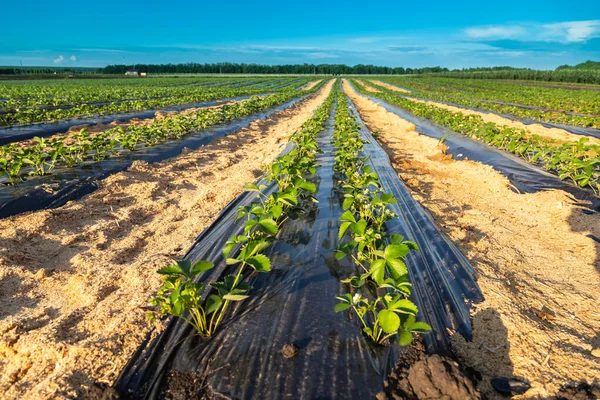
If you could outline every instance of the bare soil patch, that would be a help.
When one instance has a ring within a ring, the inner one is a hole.
[[[317,81],[312,81],[301,87],[300,90],[310,90],[319,84],[322,80],[315,80]]]
[[[381,81],[374,81],[375,84],[383,87],[390,90],[398,92],[407,93],[411,93],[410,91]]]
[[[491,386],[490,381],[493,376],[526,377],[533,387],[519,398],[549,398],[564,392],[564,387],[577,386],[581,380],[591,384],[600,377],[600,214],[590,214],[576,205],[567,193],[560,191],[548,191],[529,194],[519,194],[512,191],[508,179],[489,166],[468,160],[456,161],[445,155],[437,140],[417,133],[411,124],[356,93],[345,82],[344,90],[352,98],[368,127],[379,132],[378,138],[390,156],[399,176],[412,190],[412,195],[431,212],[436,221],[474,266],[485,300],[472,311],[473,341],[467,342],[458,334],[453,335],[454,350],[464,364],[482,375],[478,388],[489,398],[502,398]]]
[[[112,384],[120,371],[151,329],[143,316],[147,298],[161,285],[155,270],[173,258],[182,257],[202,229],[209,225],[223,207],[242,191],[245,183],[253,181],[261,174],[261,169],[275,158],[287,142],[287,138],[307,120],[330,92],[333,80],[316,94],[264,120],[257,120],[248,127],[194,151],[189,151],[168,161],[151,165],[136,161],[129,170],[114,175],[101,182],[101,187],[90,195],[57,209],[35,212],[0,220],[0,397],[9,399],[91,398],[103,395],[101,389]],[[163,327],[157,323],[154,333]]]
[[[377,93],[381,93],[381,90],[378,89],[370,85],[364,81],[356,79],[358,80],[353,81],[356,82],[366,90],[370,92]]]

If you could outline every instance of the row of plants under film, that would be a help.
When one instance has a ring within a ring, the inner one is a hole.
[[[85,128],[73,135],[57,135],[47,139],[37,137],[28,142],[16,143],[0,146],[0,173],[10,185],[15,185],[29,177],[47,175],[57,166],[70,168],[91,160],[99,161],[112,156],[118,156],[121,152],[130,151],[145,147],[151,147],[170,140],[177,139],[219,123],[223,123],[241,117],[248,116],[252,114],[286,102],[299,96],[303,93],[292,90],[261,97],[253,97],[249,99],[213,108],[203,108],[190,112],[170,114],[162,118],[157,118],[148,124],[138,125],[132,124],[125,127],[119,126],[92,134]],[[315,87],[311,93],[321,88]]]
[[[148,313],[149,320],[154,319],[158,315],[172,315],[183,319],[188,322],[203,336],[213,335],[225,317],[230,302],[243,300],[249,297],[251,289],[245,282],[250,269],[260,273],[268,273],[271,269],[271,263],[267,251],[276,240],[281,226],[287,220],[300,214],[314,198],[312,194],[317,190],[315,185],[306,178],[316,173],[315,156],[319,150],[316,141],[317,134],[323,130],[334,100],[333,92],[315,113],[290,139],[295,145],[290,152],[277,158],[271,165],[266,176],[266,184],[249,183],[244,188],[257,193],[257,200],[248,206],[241,207],[237,210],[238,218],[244,221],[244,234],[231,236],[222,250],[224,259],[232,273],[228,274],[220,281],[211,283],[209,288],[201,281],[202,273],[214,267],[214,263],[207,261],[200,261],[193,263],[184,260],[162,268],[157,273],[164,275],[164,284],[149,302],[156,310]],[[268,195],[268,189],[271,184],[275,184],[276,189]]]
[[[66,96],[72,103],[62,104],[63,96],[44,100],[35,95],[33,100],[29,99],[17,100],[9,99],[0,104],[0,126],[6,126],[44,122],[52,122],[75,118],[80,118],[149,110],[228,98],[289,90],[294,88],[286,87],[279,89],[275,82],[271,85],[253,85],[234,87],[236,86],[164,88],[147,88],[140,93],[134,92],[142,98],[127,98],[128,94],[111,87],[106,87],[96,95],[101,98],[113,98],[115,94],[103,95],[104,92],[115,91],[122,94],[111,100],[98,100],[90,98],[90,94],[75,96]],[[60,104],[56,105],[44,105],[49,101]],[[23,101],[34,105],[21,105]],[[309,81],[305,79],[297,84]]]
[[[384,82],[401,85],[414,91],[409,97],[421,98],[454,103],[465,106],[514,116],[520,118],[552,123],[595,128],[600,128],[600,116],[598,110],[600,106],[600,94],[594,90],[570,90],[566,88],[551,88],[485,80],[470,80],[435,78],[395,78],[383,78]]]
[[[349,285],[350,291],[336,298],[341,302],[334,307],[337,312],[350,310],[356,314],[361,322],[363,331],[374,343],[383,344],[395,335],[401,345],[409,345],[412,341],[413,333],[427,333],[431,328],[424,322],[416,321],[418,310],[416,305],[410,300],[412,286],[409,281],[405,258],[411,251],[419,250],[416,243],[406,240],[399,234],[387,235],[385,227],[386,222],[398,216],[390,210],[389,205],[397,203],[394,196],[383,191],[378,176],[368,164],[368,158],[362,155],[365,142],[360,133],[360,126],[351,114],[345,96],[339,96],[334,134],[336,152],[334,169],[339,176],[336,185],[343,193],[343,207],[345,211],[340,218],[338,240],[345,240],[336,251],[336,259],[350,257],[357,268],[358,274],[344,281]]]
[[[589,138],[583,137],[577,141],[563,142],[533,134],[525,129],[511,127],[484,121],[482,117],[475,115],[465,115],[459,112],[450,111],[437,106],[414,101],[397,94],[379,85],[380,93],[368,93],[361,85],[353,86],[361,93],[376,97],[407,110],[416,116],[428,119],[455,132],[477,139],[487,144],[514,154],[533,164],[539,165],[546,170],[556,173],[561,180],[569,180],[581,187],[591,188],[597,195],[600,191],[600,146],[589,143]]]
[[[268,273],[272,266],[266,250],[278,239],[278,232],[286,220],[295,218],[309,205],[317,188],[308,178],[316,173],[315,157],[319,150],[316,140],[318,133],[322,133],[335,101],[338,106],[335,129],[336,159],[335,169],[340,177],[339,185],[344,191],[344,212],[339,233],[340,240],[345,239],[335,251],[335,258],[351,257],[360,273],[342,282],[349,284],[351,292],[344,293],[345,284],[340,288],[339,303],[331,313],[348,310],[358,313],[367,338],[378,344],[385,343],[396,334],[401,345],[410,344],[413,333],[430,331],[428,324],[416,321],[418,309],[409,299],[411,288],[403,258],[412,250],[417,250],[417,245],[397,235],[387,235],[384,226],[386,221],[396,216],[386,206],[394,203],[396,199],[382,191],[376,174],[366,166],[367,159],[361,156],[362,143],[356,123],[349,114],[344,98],[337,85],[324,103],[291,139],[295,145],[292,151],[280,157],[269,166],[266,178],[267,185],[246,184],[246,190],[257,192],[257,200],[250,205],[238,208],[238,220],[243,220],[244,235],[233,235],[222,249],[228,274],[220,281],[207,285],[202,281],[203,273],[214,267],[213,263],[204,260],[196,262],[180,261],[160,269],[158,273],[164,276],[164,284],[150,301],[153,310],[147,314],[149,319],[167,315],[178,317],[189,322],[201,336],[212,336],[227,317],[228,304],[233,301],[243,301],[251,295],[253,289],[246,284],[250,272]],[[267,188],[275,183],[273,193]]]

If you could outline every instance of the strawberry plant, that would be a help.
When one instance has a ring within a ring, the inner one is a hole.
[[[314,116],[302,125],[301,129],[293,134],[290,140],[297,144],[290,152],[278,158],[270,167],[266,177],[267,184],[258,184],[251,183],[244,186],[247,191],[256,193],[256,200],[249,205],[239,207],[237,211],[238,219],[243,221],[243,235],[233,235],[226,243],[222,250],[226,266],[234,272],[226,275],[223,280],[214,282],[207,289],[202,282],[202,273],[213,267],[213,263],[201,261],[193,265],[187,261],[161,269],[159,273],[166,275],[163,285],[149,303],[156,309],[148,315],[151,320],[158,314],[175,316],[183,319],[194,327],[203,336],[212,336],[221,324],[232,301],[241,301],[249,297],[251,288],[243,282],[248,275],[248,271],[259,273],[268,273],[272,267],[271,262],[265,251],[276,241],[281,225],[289,218],[294,218],[304,210],[307,201],[315,201],[312,195],[316,190],[316,186],[305,178],[315,172],[315,155],[317,154],[316,135],[323,129],[333,102],[331,95],[316,112]],[[276,188],[269,193],[265,191],[270,183]]]
[[[359,317],[364,334],[374,342],[380,344],[385,343],[395,335],[401,345],[411,344],[413,333],[429,333],[430,327],[425,323],[416,321],[418,309],[409,299],[412,287],[409,281],[405,259],[409,252],[419,248],[415,243],[404,239],[400,234],[388,235],[385,229],[385,222],[398,217],[390,210],[389,206],[396,203],[394,196],[383,191],[377,174],[367,165],[368,157],[361,156],[364,144],[359,131],[360,127],[351,115],[344,96],[339,95],[334,136],[334,144],[337,149],[334,168],[339,175],[337,185],[343,193],[342,207],[345,211],[340,218],[338,239],[342,240],[349,236],[350,240],[341,243],[336,250],[335,256],[338,260],[350,256],[360,273],[344,280],[356,294],[346,293],[336,297],[341,302],[334,307],[336,312],[351,310]]]

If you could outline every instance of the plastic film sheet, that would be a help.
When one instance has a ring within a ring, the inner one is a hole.
[[[166,329],[154,341],[143,344],[120,375],[116,387],[124,398],[162,398],[181,381],[190,382],[198,376],[202,390],[237,399],[257,398],[342,399],[372,398],[381,390],[387,373],[402,350],[396,342],[388,347],[373,345],[362,335],[359,322],[347,313],[335,313],[336,296],[348,289],[341,280],[355,273],[355,267],[347,260],[335,260],[342,195],[336,187],[333,167],[335,150],[332,144],[333,112],[325,130],[317,139],[322,152],[316,157],[320,167],[311,179],[317,186],[317,204],[312,204],[301,218],[286,221],[270,251],[272,272],[250,275],[248,279],[253,289],[250,299],[235,304],[215,335],[208,339],[200,337],[183,320],[171,319]],[[431,351],[442,351],[448,348],[445,327],[455,328],[468,336],[470,332],[468,317],[469,304],[482,298],[472,276],[472,270],[464,258],[440,232],[431,219],[403,188],[383,151],[364,128],[361,133],[370,141],[364,148],[380,175],[385,188],[400,198],[395,210],[401,216],[398,222],[387,226],[394,233],[400,233],[422,245],[421,255],[411,257],[408,262],[415,285],[415,300],[422,307],[421,315],[434,326],[434,332],[425,339]],[[201,259],[213,261],[216,266],[201,278],[206,283],[214,282],[228,272],[220,250],[230,236],[242,232],[244,222],[236,222],[236,208],[253,202],[255,194],[244,193],[234,200],[198,238],[185,258],[194,262]],[[280,350],[287,344],[295,344],[299,351],[293,358],[285,358]]]

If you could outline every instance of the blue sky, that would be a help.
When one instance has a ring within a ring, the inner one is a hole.
[[[575,2],[506,0],[499,2],[463,1],[337,1],[210,1],[183,2],[107,0],[100,2],[29,0],[3,3],[0,48],[0,65],[102,66],[117,63],[246,62],[272,64],[303,63],[335,63],[417,67],[442,65],[451,68],[503,65],[548,69],[564,64],[574,64],[590,59],[600,61],[600,0],[582,0]]]

